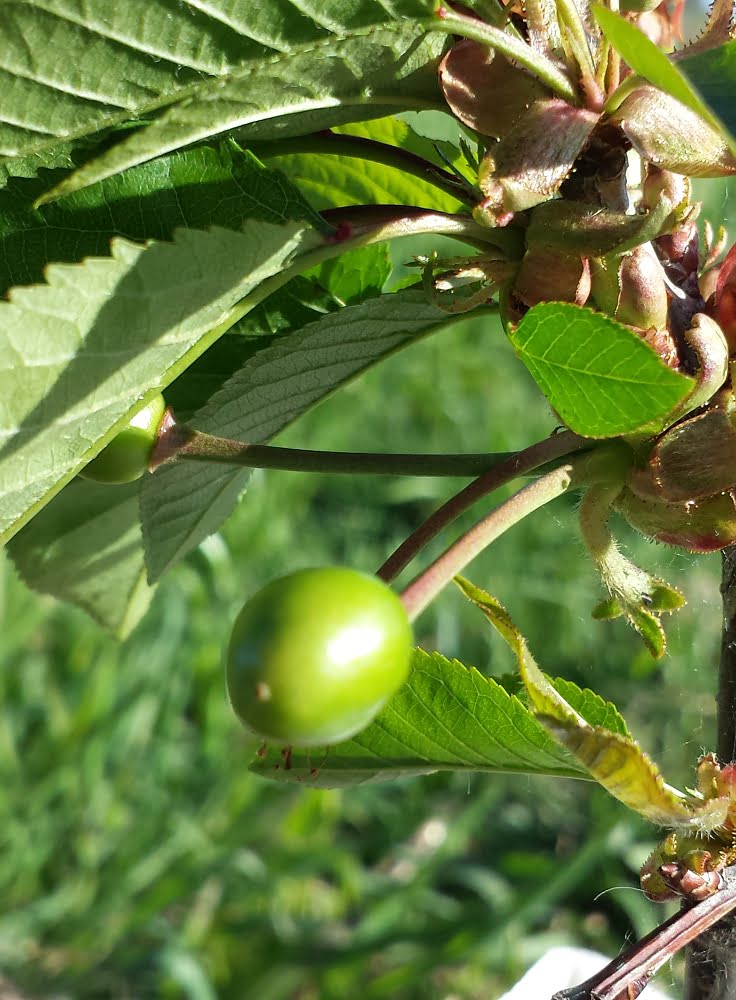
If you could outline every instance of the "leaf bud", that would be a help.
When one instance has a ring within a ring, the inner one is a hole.
[[[690,108],[670,95],[650,85],[642,85],[631,92],[612,115],[611,120],[619,124],[635,149],[643,159],[665,170],[693,177],[711,177],[728,176],[736,171],[736,161],[723,134]]]
[[[521,302],[530,307],[540,302],[554,300],[574,303],[581,306],[586,303],[590,290],[590,270],[588,260],[576,255],[563,254],[556,250],[543,247],[529,248],[524,256],[513,286],[513,293]]]
[[[648,537],[667,544],[694,552],[710,552],[720,550],[736,542],[736,506],[731,492],[707,498],[697,502],[669,503],[640,497],[627,488],[622,491],[614,506],[630,525]]]
[[[591,278],[591,292],[599,308],[623,323],[641,331],[656,330],[666,330],[668,307],[667,290],[663,270],[651,244],[644,244],[619,257],[607,258],[595,262]]]

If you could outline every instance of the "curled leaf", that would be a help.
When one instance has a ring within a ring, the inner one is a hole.
[[[538,667],[527,646],[526,642],[506,610],[495,598],[465,579],[455,578],[464,595],[481,610],[514,652],[525,687],[538,721],[585,766],[591,776],[617,799],[647,819],[657,824],[709,831],[721,826],[726,818],[729,802],[725,797],[704,800],[700,796],[688,795],[666,784],[657,767],[628,734],[614,733],[600,726],[591,726],[567,702]]]
[[[646,160],[663,169],[692,177],[720,177],[736,173],[736,160],[723,134],[689,107],[658,88],[644,84],[629,94],[612,116],[612,120],[619,124],[637,152]]]

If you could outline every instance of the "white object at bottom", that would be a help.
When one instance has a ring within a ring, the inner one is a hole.
[[[550,1000],[553,994],[559,990],[578,985],[602,969],[611,959],[597,952],[581,948],[571,947],[558,947],[552,949],[535,963],[512,989],[503,995],[499,1000]],[[672,1000],[669,996],[654,985],[648,985],[642,995],[642,1000]]]

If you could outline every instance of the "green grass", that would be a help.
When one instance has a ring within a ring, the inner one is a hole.
[[[225,699],[221,650],[240,603],[267,579],[301,566],[337,562],[374,570],[402,537],[453,490],[447,481],[362,480],[259,472],[229,525],[164,581],[144,622],[119,646],[77,611],[28,593],[3,562],[0,607],[0,969],[30,996],[94,1000],[150,997],[237,1000],[493,998],[550,944],[576,942],[616,951],[627,932],[642,933],[665,914],[642,899],[635,870],[657,835],[585,782],[445,775],[337,793],[268,784],[247,773],[253,744],[236,725]],[[623,623],[594,624],[589,613],[602,591],[577,535],[574,501],[565,498],[517,527],[470,567],[468,576],[503,600],[522,627],[540,664],[619,701],[634,731],[676,784],[688,783],[699,751],[713,744],[715,666],[719,641],[718,556],[699,559],[650,545],[621,528],[633,556],[685,589],[691,604],[670,623],[671,656],[655,665]],[[493,323],[468,322],[396,357],[304,418],[280,443],[320,448],[472,451],[517,449],[551,432],[555,420]],[[477,612],[449,591],[418,621],[417,640],[498,676],[514,668],[509,657]]]

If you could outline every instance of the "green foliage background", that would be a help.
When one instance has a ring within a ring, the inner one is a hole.
[[[452,483],[257,473],[235,517],[166,579],[142,624],[121,647],[78,612],[27,592],[4,560],[0,609],[0,969],[28,997],[303,1000],[354,995],[369,998],[495,997],[552,943],[578,942],[614,952],[629,931],[640,935],[664,915],[635,889],[637,869],[657,835],[587,783],[560,780],[446,775],[338,792],[268,784],[246,770],[254,747],[234,721],[225,700],[221,656],[230,624],[243,599],[267,579],[300,566],[339,561],[370,570],[450,492]],[[470,576],[509,606],[542,666],[619,701],[633,730],[677,784],[688,782],[697,755],[711,744],[719,622],[717,556],[695,559],[625,536],[637,557],[685,589],[691,603],[670,626],[670,656],[654,665],[628,627],[589,620],[600,588],[578,538],[573,500],[564,498],[503,538],[471,567]],[[458,325],[397,356],[320,406],[280,439],[280,443],[334,449],[509,450],[549,433],[555,420],[492,320]],[[509,656],[476,611],[449,592],[418,622],[418,642],[500,677],[514,669]],[[725,194],[710,190],[713,215],[728,205]]]
[[[580,782],[487,775],[443,775],[334,793],[266,783],[247,771],[255,747],[237,726],[225,700],[221,652],[238,606],[264,581],[299,566],[337,561],[370,570],[452,490],[449,482],[375,481],[265,473],[254,475],[245,501],[230,522],[165,579],[147,616],[124,644],[118,645],[80,612],[26,591],[3,555],[0,563],[0,970],[27,998],[253,1000],[494,998],[551,944],[574,941],[614,952],[628,933],[643,934],[663,915],[636,888],[638,867],[657,835],[593,787]],[[300,16],[282,37],[252,36],[248,23],[234,28],[260,58],[221,88],[231,40],[219,20],[191,13],[191,5],[150,5],[141,0],[114,7],[122,33],[143,12],[157,52],[142,78],[135,35],[126,47],[99,36],[81,52],[64,17],[53,20],[63,0],[34,6],[30,35],[7,33],[7,60],[17,75],[11,97],[33,128],[4,127],[3,142],[28,157],[2,169],[0,181],[27,187],[39,164],[70,166],[69,138],[116,126],[136,111],[161,113],[154,128],[131,131],[125,150],[112,151],[99,177],[230,125],[226,101],[250,99],[286,116],[310,101],[303,66],[316,66],[311,49],[328,29],[306,38]],[[712,744],[715,666],[720,618],[717,596],[718,558],[697,559],[657,549],[626,535],[638,558],[685,589],[691,602],[670,629],[670,656],[654,665],[629,628],[590,621],[599,586],[576,533],[574,502],[566,498],[516,529],[470,568],[469,575],[509,606],[542,666],[618,701],[634,731],[676,784],[685,784],[700,750]],[[410,349],[328,401],[280,439],[283,444],[342,449],[509,450],[548,434],[555,420],[494,323],[469,321]],[[436,106],[435,71],[420,70],[443,43],[403,17],[430,11],[424,0],[338,5],[347,40],[330,51],[310,129],[353,119],[354,58],[365,52],[365,79],[376,84],[367,117],[383,108]],[[450,592],[419,621],[417,640],[499,677],[508,676],[512,659],[478,613]],[[24,254],[39,216],[27,214],[17,252],[10,247],[6,262],[27,269],[6,282],[31,280],[40,263]],[[89,90],[86,72],[108,66],[99,102],[69,91],[69,74]],[[35,80],[38,53],[54,56],[48,81],[58,83],[53,106]],[[285,45],[299,50],[263,69],[261,50]],[[398,22],[365,41],[362,28],[389,13]],[[272,118],[261,128],[243,116],[247,139],[270,139]],[[712,218],[729,205],[719,186],[708,184]],[[17,5],[4,5],[0,25],[14,25]],[[178,103],[184,87],[193,88],[200,101]],[[366,180],[340,172],[345,189]],[[418,71],[396,82],[396,64]],[[46,207],[41,216],[61,222],[57,207]],[[107,5],[86,3],[89,17]],[[135,183],[135,167],[119,183]]]

